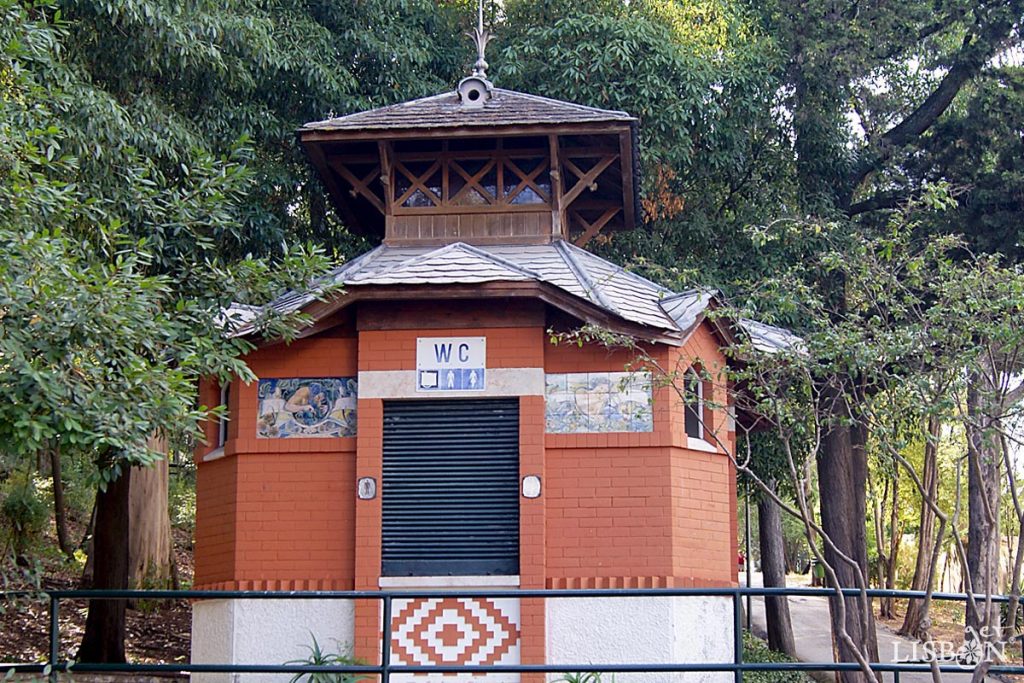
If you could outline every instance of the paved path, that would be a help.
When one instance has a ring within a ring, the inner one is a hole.
[[[789,603],[798,658],[806,662],[834,662],[831,636],[829,611],[827,598],[814,596],[790,596]],[[899,636],[885,625],[879,624],[877,630],[880,660],[890,663],[898,658],[912,659],[923,655],[918,642],[918,654],[913,653],[915,641]],[[754,633],[763,638],[765,634],[765,620],[763,600],[755,597],[752,601],[752,624]],[[931,673],[902,673],[900,677],[900,683],[932,683]],[[942,680],[946,683],[970,683],[970,672],[962,673],[945,673]],[[751,585],[762,586],[760,574],[755,574]],[[833,680],[829,674],[814,677],[820,680]],[[888,673],[883,675],[886,682],[892,681],[892,674]],[[999,683],[998,679],[987,677],[986,682]],[[741,583],[744,578],[741,574]]]

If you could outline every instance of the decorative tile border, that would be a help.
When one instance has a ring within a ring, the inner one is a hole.
[[[332,378],[288,378],[260,379],[258,385],[258,403],[257,438],[334,438],[355,436],[356,430],[357,381],[354,377]]]
[[[547,374],[545,387],[546,409],[546,432],[551,433],[638,432],[653,432],[652,391],[650,373],[609,372],[590,373]]]
[[[454,598],[432,599],[399,599],[395,598],[392,622],[393,643],[391,662],[395,664],[420,665],[514,665],[520,662],[519,600],[513,599],[484,599]],[[490,676],[455,675],[445,674],[444,680],[459,681],[492,680]],[[440,680],[441,676],[404,675],[392,676],[401,680],[415,681]],[[503,676],[501,680],[517,680],[518,676]]]

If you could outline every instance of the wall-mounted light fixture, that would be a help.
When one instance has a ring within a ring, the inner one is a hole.
[[[377,483],[375,479],[371,477],[363,477],[358,480],[357,487],[357,495],[360,500],[370,500],[375,498],[377,493]]]
[[[541,494],[541,477],[534,475],[526,475],[522,481],[522,494],[524,498],[531,499],[538,498]]]

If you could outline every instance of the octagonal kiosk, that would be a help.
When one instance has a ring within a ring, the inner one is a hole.
[[[637,218],[636,121],[631,115],[496,88],[478,71],[450,92],[306,125],[297,134],[344,225],[380,244],[331,273],[344,292],[324,300],[295,291],[268,305],[308,314],[313,322],[290,344],[252,337],[258,348],[245,359],[260,380],[201,386],[204,405],[226,404],[227,420],[207,424],[207,443],[198,449],[195,588],[240,590],[514,589],[736,586],[735,475],[728,456],[735,437],[724,379],[724,329],[705,315],[713,297],[705,291],[673,292],[587,252],[587,246],[634,226]],[[396,664],[472,664],[732,661],[732,600],[706,597],[511,599],[409,599],[394,601],[390,658]],[[381,604],[365,600],[215,600],[194,604],[193,662],[279,663],[306,656],[312,635],[328,649],[347,648],[361,661],[377,662],[381,655]],[[570,332],[586,325],[628,336],[642,352],[593,344],[553,344],[551,331]],[[691,406],[651,374],[640,355],[678,372],[699,371]],[[722,674],[652,674],[643,681],[724,679]],[[471,677],[433,674],[406,678],[465,681]],[[492,675],[494,681],[520,680],[520,675]]]

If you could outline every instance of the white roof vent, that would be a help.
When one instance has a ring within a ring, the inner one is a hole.
[[[493,86],[487,79],[476,75],[465,77],[460,81],[457,89],[462,106],[466,108],[482,108],[487,100],[491,99]]]

